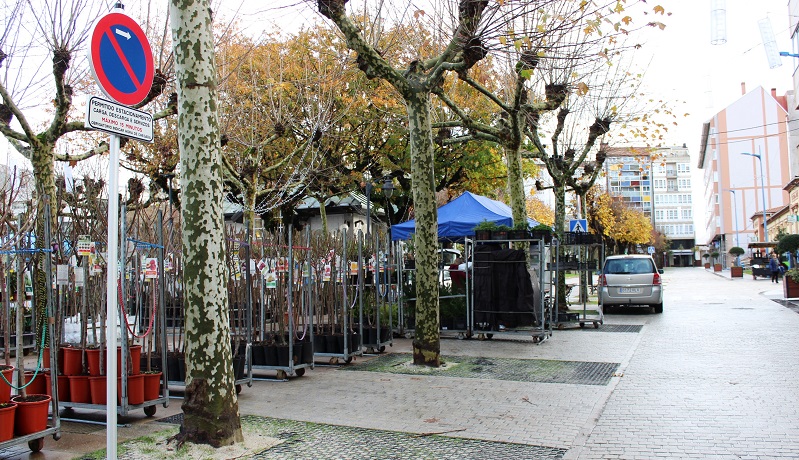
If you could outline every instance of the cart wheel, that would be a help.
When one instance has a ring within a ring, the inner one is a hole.
[[[385,346],[380,346],[379,348],[379,352],[381,353],[385,352]]]
[[[35,453],[40,452],[44,445],[44,441],[43,438],[39,438],[29,441],[28,442],[28,446],[31,452]]]
[[[486,335],[486,339],[489,340],[491,340],[493,338],[494,334],[492,333],[487,333]]]
[[[353,358],[352,356],[349,356],[344,360],[346,364],[350,364],[352,362]]]
[[[595,329],[598,329],[600,324],[600,322],[594,322],[593,324]]]
[[[536,336],[533,336],[532,339],[533,339],[533,343],[537,343],[536,344],[540,342],[540,337]]]
[[[288,379],[287,378],[287,376],[286,371],[282,370],[277,370],[277,379],[282,380]]]
[[[584,328],[585,327],[585,323],[584,322],[580,322],[579,324],[580,328]]]
[[[559,330],[563,330],[565,329],[565,325],[562,323],[558,323],[557,325],[557,329]]]
[[[459,340],[464,340],[465,337],[464,333],[460,332],[462,333],[458,333],[457,338]]]
[[[237,395],[241,393],[242,388],[240,384],[237,384],[235,387]]]
[[[299,368],[294,370],[297,377],[301,377],[304,376],[305,372],[305,368]]]
[[[148,406],[144,407],[144,412],[146,416],[151,417],[155,415],[158,408],[154,405],[150,406]]]

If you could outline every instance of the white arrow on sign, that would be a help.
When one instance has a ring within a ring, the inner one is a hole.
[[[116,30],[115,28],[115,33],[126,38],[128,40],[130,40],[131,36],[129,33],[117,28]]]

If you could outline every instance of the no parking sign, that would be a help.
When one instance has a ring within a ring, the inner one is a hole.
[[[142,28],[130,17],[122,13],[112,12],[100,19],[92,32],[89,57],[91,70],[98,84],[105,94],[113,100],[123,105],[134,105],[144,100],[151,88],[154,74],[154,66],[151,48]]]

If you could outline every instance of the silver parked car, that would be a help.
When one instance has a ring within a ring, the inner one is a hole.
[[[647,255],[619,255],[606,258],[598,281],[599,291],[599,301],[602,305],[605,312],[614,306],[623,305],[646,305],[652,307],[656,313],[663,313],[663,289],[661,275],[663,271],[657,268],[651,256]]]

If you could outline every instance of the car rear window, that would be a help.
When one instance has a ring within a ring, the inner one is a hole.
[[[604,274],[640,274],[653,273],[653,269],[651,261],[647,259],[613,259],[606,261]]]

